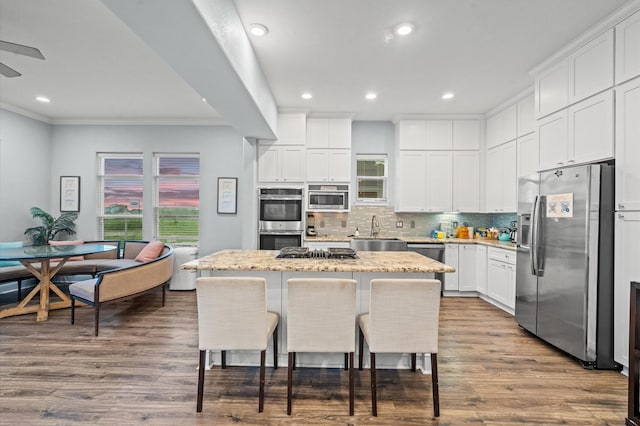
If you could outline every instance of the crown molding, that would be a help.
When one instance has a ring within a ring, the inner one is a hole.
[[[532,85],[524,90],[509,98],[501,103],[490,110],[485,114],[484,118],[487,118],[505,109],[510,106],[519,102],[529,96],[533,95],[535,87]]]
[[[12,112],[17,113],[17,114],[43,122],[47,124],[52,124],[51,119],[41,115],[32,112],[12,105],[0,102],[0,108]]]
[[[397,114],[393,116],[391,121],[396,124],[401,120],[467,120],[478,119],[483,120],[486,116],[483,114],[477,114],[472,114]]]
[[[209,119],[205,120],[187,119],[164,119],[160,118],[140,119],[99,119],[70,118],[66,119],[57,119],[50,121],[54,125],[142,125],[140,126],[149,125],[185,126],[229,126],[229,124],[220,119]]]

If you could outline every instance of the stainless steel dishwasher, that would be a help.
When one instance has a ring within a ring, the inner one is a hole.
[[[444,263],[444,259],[445,247],[444,243],[407,243],[407,251],[413,251],[442,263]],[[444,277],[442,273],[435,273],[434,276],[443,283],[444,281],[443,279]]]

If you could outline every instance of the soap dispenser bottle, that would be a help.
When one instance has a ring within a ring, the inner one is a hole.
[[[360,228],[356,227],[354,234],[355,237],[359,237],[360,231],[359,233],[359,229]]]

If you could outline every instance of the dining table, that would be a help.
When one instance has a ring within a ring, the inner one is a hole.
[[[50,310],[69,308],[72,302],[71,298],[52,281],[53,277],[59,272],[68,259],[72,257],[116,250],[116,246],[105,244],[98,244],[87,243],[75,245],[48,245],[0,248],[0,261],[19,261],[39,282],[33,290],[21,301],[17,305],[0,310],[0,318],[37,312],[37,321],[46,321]],[[51,302],[50,297],[51,291],[62,300]],[[28,303],[39,293],[39,304]],[[39,263],[39,267],[34,265]]]

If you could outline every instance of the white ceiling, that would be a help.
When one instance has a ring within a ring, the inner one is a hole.
[[[249,36],[279,108],[300,109],[313,113],[348,113],[358,120],[389,120],[397,114],[484,113],[534,83],[528,71],[622,5],[626,0],[294,0],[235,0],[240,17],[246,27],[254,21],[269,27],[269,35],[260,39]],[[22,73],[19,78],[0,77],[0,105],[11,109],[27,111],[55,122],[108,121],[219,122],[222,118],[187,84],[98,0],[0,0],[0,39],[39,48],[47,59],[43,61],[0,51],[0,61]],[[407,38],[384,39],[394,25],[406,19],[415,24],[416,32]],[[456,97],[447,103],[439,98],[444,91],[455,91]],[[373,102],[363,99],[367,90],[377,91],[379,98]],[[51,104],[38,104],[34,99],[38,94],[51,97]],[[311,91],[315,97],[307,102],[299,97],[303,91]]]

